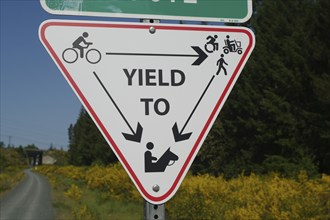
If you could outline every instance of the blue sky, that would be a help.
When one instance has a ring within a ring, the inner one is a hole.
[[[52,15],[43,10],[38,0],[0,0],[1,4],[1,53],[0,104],[0,127],[1,141],[7,146],[9,143],[15,146],[33,144],[37,145],[40,149],[47,149],[52,145],[57,148],[67,149],[68,143],[68,137],[67,132],[69,125],[76,122],[81,106],[79,101],[42,45],[38,37],[38,29],[40,24],[47,19],[64,19],[87,20],[95,20],[110,21],[115,19],[106,18]],[[120,19],[124,21],[131,21],[127,19]]]
[[[44,11],[37,0],[20,1],[12,0],[1,0],[1,104],[0,114],[1,126],[1,141],[8,145],[10,141],[11,144],[17,146],[21,145],[34,144],[43,149],[49,148],[51,144],[58,148],[62,147],[66,149],[68,141],[67,129],[71,123],[75,123],[81,106],[78,100],[41,44],[38,37],[38,30],[40,23],[47,19],[65,17],[51,15]]]
[[[108,18],[83,17],[73,16],[62,16],[52,15],[43,10],[38,0],[26,0],[22,1],[14,0],[1,0],[1,55],[0,114],[0,119],[1,125],[0,129],[1,141],[7,145],[10,143],[15,146],[33,144],[43,149],[47,149],[52,145],[58,148],[67,148],[68,142],[67,130],[70,124],[76,122],[81,106],[79,101],[44,48],[39,40],[38,33],[39,25],[45,20],[49,19],[112,20]]]

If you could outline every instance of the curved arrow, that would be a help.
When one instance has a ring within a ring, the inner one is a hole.
[[[121,53],[111,52],[107,52],[106,55],[117,55],[134,56],[156,56],[175,57],[199,57],[191,64],[194,65],[200,65],[208,56],[200,47],[196,46],[191,46],[192,48],[197,54],[164,54],[146,53]]]
[[[202,94],[194,108],[188,118],[180,132],[179,131],[177,124],[177,122],[175,122],[174,126],[172,128],[173,135],[175,140],[175,142],[177,142],[189,139],[192,133],[192,132],[184,134],[183,133],[184,130],[191,118],[198,106],[202,99],[212,82],[215,76],[216,75],[213,75],[207,86],[204,90]]]
[[[137,127],[135,132],[123,114],[114,100],[100,79],[97,75],[95,71],[93,73],[96,78],[108,96],[123,119],[131,131],[133,133],[131,134],[122,133],[125,139],[131,141],[137,142],[140,143],[141,141],[142,136],[143,128],[139,122],[138,121]]]

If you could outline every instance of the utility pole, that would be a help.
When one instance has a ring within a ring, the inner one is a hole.
[[[8,136],[9,140],[8,145],[8,147],[11,147],[11,136]]]

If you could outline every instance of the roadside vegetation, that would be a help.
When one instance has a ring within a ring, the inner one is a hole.
[[[32,159],[27,157],[27,150],[39,150],[38,147],[33,144],[25,146],[13,147],[15,146],[5,146],[3,142],[0,142],[0,197],[6,192],[10,190],[16,186],[24,177],[23,169],[31,168],[30,164]],[[44,156],[48,155],[52,157],[56,160],[56,165],[68,165],[68,152],[61,150],[57,150],[51,147],[49,149],[44,151]]]
[[[242,175],[232,179],[226,179],[222,176],[216,177],[207,174],[201,175],[188,175],[175,196],[166,205],[168,219],[224,219],[228,220],[243,219],[330,219],[330,176],[324,175],[318,178],[311,178],[302,170],[295,178],[286,178],[276,173],[260,176],[253,174],[246,176]],[[37,170],[49,178],[54,190],[54,205],[58,213],[57,219],[61,219],[65,216],[74,219],[143,219],[143,203],[139,193],[120,164],[116,164],[105,167],[96,165],[88,167],[62,166],[64,167],[50,166],[39,167]]]
[[[0,143],[0,196],[1,196],[6,192],[13,188],[24,176],[22,170],[27,167],[27,161],[21,148],[5,148],[3,144],[4,143]]]
[[[121,172],[119,178],[123,177],[124,182],[120,181],[126,186],[130,186],[130,190],[126,192],[133,192],[136,194],[135,199],[124,199],[120,192],[126,191],[126,188],[117,188],[118,192],[114,194],[104,190],[112,187],[110,185],[105,188],[101,187],[93,187],[93,183],[88,184],[86,177],[93,174],[94,170],[92,170],[87,167],[63,166],[41,166],[36,171],[48,177],[49,180],[52,186],[53,204],[56,211],[56,219],[71,219],[92,220],[125,219],[143,219],[143,201],[137,191],[134,191],[134,186],[128,181],[130,181],[126,173]],[[100,177],[100,184],[102,180]],[[104,185],[108,183],[103,182]]]

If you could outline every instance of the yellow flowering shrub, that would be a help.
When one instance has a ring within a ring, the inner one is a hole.
[[[91,211],[86,205],[83,205],[79,207],[74,209],[73,211],[73,215],[75,220],[94,220],[95,218],[92,212]]]
[[[330,176],[323,174],[321,178],[315,179],[310,179],[305,172],[301,172],[297,179],[284,178],[277,174],[273,174],[265,176],[260,176],[253,174],[249,176],[239,176],[238,178],[227,180],[221,176],[217,177],[209,175],[201,175],[197,176],[187,175],[175,196],[170,201],[166,203],[167,214],[172,219],[249,219],[269,219],[330,219]],[[127,174],[120,164],[115,164],[107,167],[95,166],[87,168],[79,168],[71,166],[63,167],[41,167],[38,171],[44,173],[48,176],[52,176],[57,175],[85,182],[89,188],[100,190],[105,198],[109,197],[124,200],[141,201],[141,197]],[[66,193],[71,196],[80,191],[71,186]]]
[[[4,191],[9,190],[21,180],[24,176],[23,172],[5,173],[1,173],[0,171],[0,195],[2,192],[6,192]]]
[[[117,164],[111,165],[107,167],[95,166],[92,167],[87,170],[85,177],[86,182],[88,186],[93,189],[99,189],[105,192],[107,197],[108,196],[119,199],[124,199],[134,201],[141,199],[141,197],[134,185],[132,183],[129,177],[126,172],[118,162]]]
[[[84,170],[85,168],[73,166],[62,166],[58,168],[55,173],[63,176],[69,178],[76,180],[79,180],[84,179]]]
[[[258,176],[253,174],[249,176],[242,176],[230,180],[226,180],[221,177],[215,178],[210,178],[209,175],[197,176],[188,176],[185,180],[173,199],[168,202],[167,207],[170,216],[175,219],[282,219],[330,219],[330,187],[329,176],[323,175],[321,179],[309,179],[304,172],[299,175],[298,180],[283,178],[276,174],[265,176]]]
[[[77,185],[73,184],[71,184],[71,187],[65,192],[64,193],[66,196],[76,201],[80,201],[82,193],[82,192]]]

